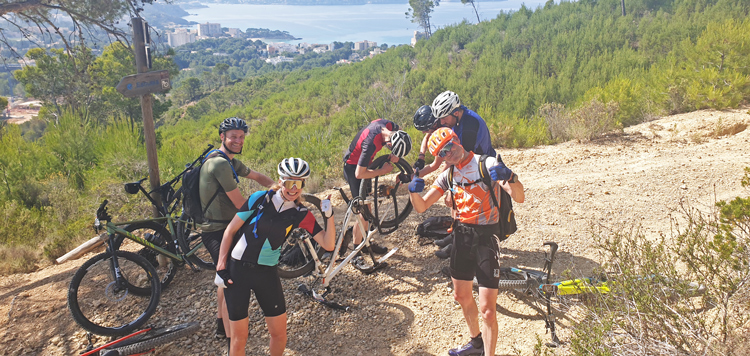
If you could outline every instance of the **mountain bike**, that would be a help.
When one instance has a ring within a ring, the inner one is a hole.
[[[167,327],[155,328],[148,327],[110,342],[98,347],[93,346],[91,334],[87,334],[88,342],[87,348],[78,356],[117,356],[138,355],[153,351],[156,347],[195,333],[200,327],[199,322],[191,322]]]
[[[551,342],[546,345],[554,348],[560,345],[555,329],[555,316],[552,311],[551,302],[552,297],[561,297],[582,296],[599,294],[603,295],[611,293],[614,286],[617,282],[608,275],[604,275],[593,277],[583,277],[555,282],[550,282],[554,257],[559,246],[554,242],[545,242],[542,246],[549,246],[549,251],[545,253],[545,260],[542,270],[523,268],[505,267],[500,269],[500,280],[498,284],[499,291],[518,291],[542,300],[546,305],[545,325],[551,336]],[[689,296],[696,296],[704,294],[706,287],[695,282],[687,282],[687,291]],[[638,279],[656,283],[661,281],[670,282],[658,276],[645,276]],[[669,295],[671,291],[666,291],[665,295]]]
[[[333,251],[325,251],[315,242],[310,234],[300,229],[294,231],[282,246],[278,269],[279,277],[284,278],[296,278],[310,273],[315,279],[311,287],[301,283],[298,290],[325,305],[339,310],[349,310],[346,306],[324,299],[331,291],[330,284],[332,279],[348,264],[357,258],[353,266],[366,274],[370,274],[387,266],[386,260],[399,249],[395,247],[377,260],[370,250],[369,261],[360,257],[362,249],[370,246],[370,240],[375,233],[386,234],[395,231],[412,210],[409,200],[405,177],[411,177],[413,171],[405,160],[401,159],[394,165],[399,171],[398,173],[362,181],[362,188],[359,195],[349,199],[343,189],[339,188],[339,192],[347,204],[347,209]],[[306,202],[321,226],[325,226],[326,220],[320,210],[320,201],[317,197],[305,195]],[[356,220],[363,238],[362,242],[354,246],[349,254],[346,254],[353,237],[353,230],[347,227]],[[388,160],[388,156],[381,156],[372,163],[369,169],[379,169]],[[365,231],[365,222],[369,223],[369,230]]]
[[[174,277],[178,266],[185,264],[197,271],[190,261],[200,246],[187,252],[173,236],[187,233],[179,230],[180,223],[186,224],[188,220],[176,219],[172,215],[179,206],[181,193],[172,189],[187,169],[198,163],[211,150],[210,144],[207,150],[174,179],[157,188],[163,203],[159,205],[141,185],[145,178],[137,182],[124,184],[126,191],[131,194],[143,193],[160,212],[160,217],[143,220],[114,223],[107,210],[108,201],[104,200],[97,210],[94,228],[97,233],[102,229],[107,229],[106,251],[85,262],[74,274],[68,290],[68,306],[75,321],[87,331],[102,335],[122,335],[134,330],[144,324],[155,311],[161,291]],[[128,251],[134,249],[122,244],[126,241],[133,241],[135,245],[144,248],[136,252]]]
[[[172,179],[150,192],[145,189],[142,184],[148,177],[124,185],[126,193],[133,195],[142,193],[157,211],[159,216],[155,218],[114,223],[113,249],[118,250],[124,250],[136,253],[146,258],[155,267],[163,288],[167,287],[177,273],[178,267],[186,262],[192,268],[196,266],[206,269],[212,268],[208,264],[204,263],[204,259],[211,260],[206,249],[200,249],[200,231],[190,218],[183,214],[179,218],[175,218],[176,213],[181,209],[182,187],[175,190],[185,172],[191,169],[204,159],[214,146],[209,144],[207,149],[202,152],[196,160],[186,165],[185,169]],[[153,194],[158,194],[161,199],[159,203],[153,198]]]

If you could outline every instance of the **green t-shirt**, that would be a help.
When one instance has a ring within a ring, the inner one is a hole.
[[[220,156],[207,159],[201,168],[199,184],[200,196],[202,208],[206,209],[204,215],[207,220],[212,220],[225,221],[227,222],[207,222],[202,225],[203,231],[210,232],[217,231],[225,229],[231,219],[232,220],[238,210],[226,194],[226,192],[232,191],[238,187],[238,183],[235,181],[231,166],[227,160]],[[237,159],[233,157],[232,165],[239,177],[245,177],[252,173],[250,169]],[[223,188],[216,196],[207,209],[206,207],[207,203],[220,187]]]

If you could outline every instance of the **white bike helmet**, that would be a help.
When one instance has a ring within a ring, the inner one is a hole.
[[[305,179],[309,177],[310,171],[309,164],[305,161],[299,158],[290,157],[282,160],[278,165],[277,170],[279,177],[283,179],[290,178]]]
[[[447,116],[453,112],[453,110],[460,107],[461,103],[457,94],[451,91],[445,91],[437,96],[433,101],[431,108],[434,116],[438,119],[440,119]]]
[[[406,156],[410,152],[412,144],[410,137],[405,131],[400,130],[392,132],[390,137],[391,147],[391,153],[397,157],[402,158]]]

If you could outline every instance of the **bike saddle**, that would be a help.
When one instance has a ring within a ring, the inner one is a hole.
[[[125,188],[125,191],[129,194],[137,194],[139,191],[140,183],[138,182],[135,182],[131,183],[126,183],[124,184]]]

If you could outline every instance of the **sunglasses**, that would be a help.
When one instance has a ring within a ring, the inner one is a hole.
[[[454,143],[453,142],[449,142],[438,152],[438,156],[442,158],[448,155],[451,151],[454,145]]]
[[[283,184],[285,188],[290,190],[294,188],[295,187],[298,189],[303,189],[305,185],[305,184],[304,180],[282,180]]]

